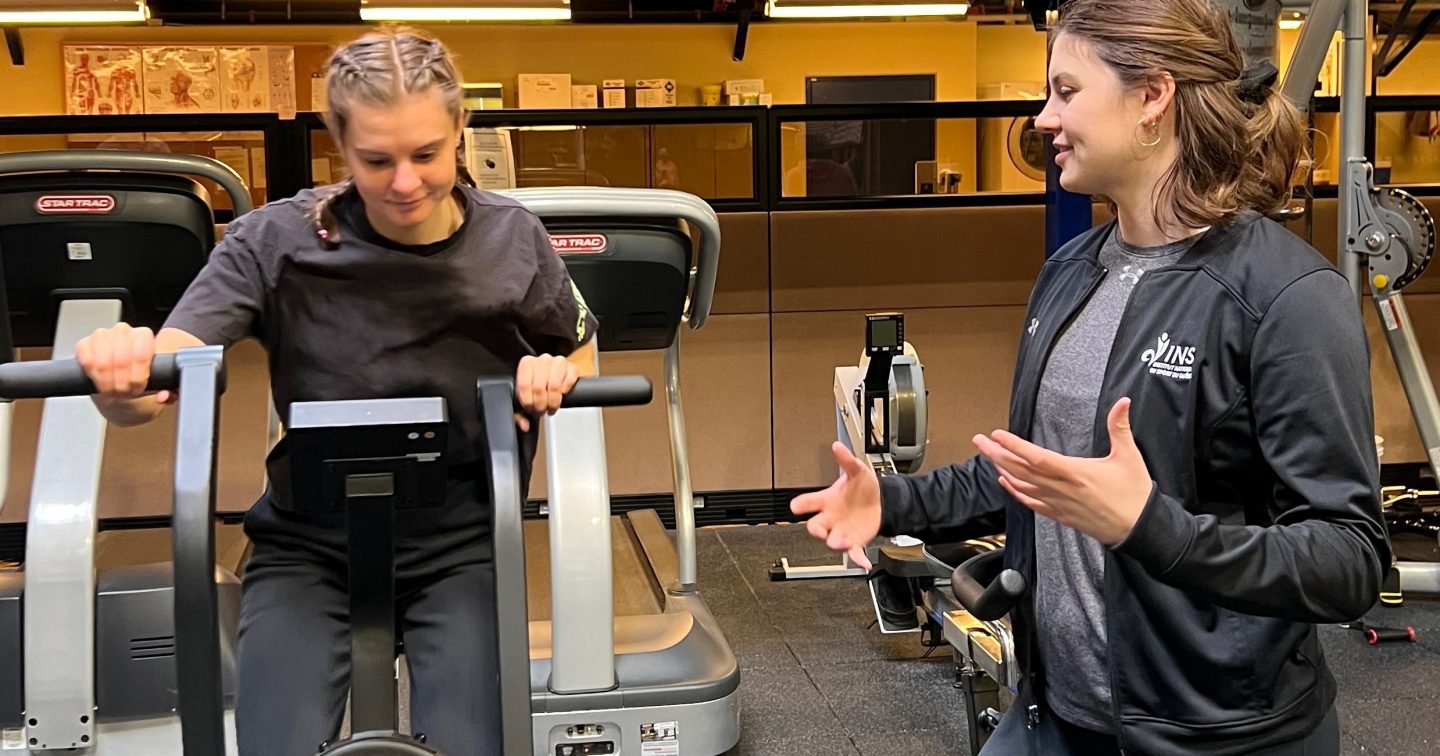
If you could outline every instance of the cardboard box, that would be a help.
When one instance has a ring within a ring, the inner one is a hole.
[[[625,79],[607,79],[602,81],[602,102],[604,108],[626,108]]]
[[[672,107],[676,105],[676,88],[674,79],[641,79],[636,81],[636,100],[635,104],[637,108],[652,107]]]
[[[468,110],[496,110],[503,109],[503,84],[490,82],[488,83],[468,83],[463,86],[463,95],[462,106]]]
[[[736,79],[724,81],[724,90],[726,95],[733,94],[741,95],[746,94],[758,94],[765,91],[764,83],[764,79]]]
[[[571,105],[571,91],[572,83],[570,74],[518,74],[518,107],[522,109],[569,109]]]
[[[572,108],[592,109],[597,108],[599,103],[597,86],[593,85],[572,85]]]
[[[1045,84],[1041,82],[1001,82],[981,85],[977,88],[980,100],[1036,100],[1045,98]]]

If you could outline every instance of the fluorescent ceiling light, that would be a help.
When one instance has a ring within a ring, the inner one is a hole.
[[[143,23],[149,20],[149,12],[145,2],[138,0],[39,0],[0,0],[0,25],[63,25]]]
[[[1291,11],[1285,14],[1278,20],[1278,27],[1283,30],[1296,30],[1302,27],[1304,20],[1300,13]]]
[[[781,4],[777,1],[772,3],[767,14],[769,18],[784,19],[865,18],[935,16],[958,16],[968,14],[969,3],[878,3],[856,4]]]
[[[495,0],[491,2],[457,2],[447,3],[442,0],[365,0],[360,9],[361,20],[370,21],[424,22],[543,21],[563,21],[572,19],[568,2],[552,0],[529,1],[525,0]]]

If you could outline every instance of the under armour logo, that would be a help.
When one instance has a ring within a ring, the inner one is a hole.
[[[1120,280],[1129,282],[1132,285],[1137,284],[1143,271],[1135,268],[1131,265],[1125,265],[1120,274]]]
[[[1033,336],[1035,334],[1038,327],[1038,318],[1033,318],[1029,325],[1027,329],[1028,334]]]

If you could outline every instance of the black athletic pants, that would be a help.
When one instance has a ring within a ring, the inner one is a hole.
[[[238,651],[237,730],[240,756],[314,756],[322,742],[333,740],[340,730],[349,688],[348,580],[343,523],[319,523],[280,510],[264,499],[246,517],[246,531],[255,546],[244,575]],[[488,529],[475,523],[478,507],[472,500],[468,511],[433,514],[431,523],[399,523],[396,529],[421,535],[400,535],[396,547],[396,609],[411,678],[411,731],[426,734],[429,744],[449,756],[499,754],[498,675],[495,657],[494,574]]]

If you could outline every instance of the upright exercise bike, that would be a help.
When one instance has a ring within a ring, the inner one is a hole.
[[[398,728],[393,518],[398,510],[442,506],[446,492],[447,413],[443,397],[426,397],[296,403],[291,406],[287,435],[294,502],[312,514],[343,514],[347,523],[350,602],[351,736],[319,746],[322,756],[424,756],[436,753],[422,733],[404,734]],[[524,557],[520,550],[522,508],[519,449],[513,417],[516,407],[513,382],[507,379],[481,379],[477,387],[480,411],[485,422],[497,570],[524,570]],[[523,631],[525,599],[522,577],[518,596],[498,594],[499,585],[514,585],[514,581],[498,581],[495,614],[502,627],[494,652],[500,660],[501,685],[522,678],[526,695],[520,717],[501,718],[505,756],[531,756],[528,636],[508,631],[518,605]],[[646,377],[582,377],[561,404],[565,408],[637,405],[650,402],[653,388]]]

